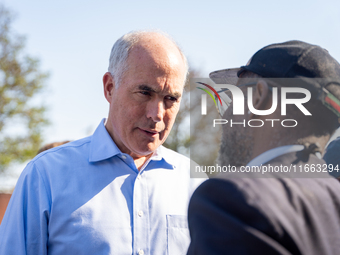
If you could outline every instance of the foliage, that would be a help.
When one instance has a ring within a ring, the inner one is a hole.
[[[42,139],[42,127],[48,123],[44,116],[45,106],[37,106],[31,101],[42,91],[47,74],[39,70],[39,60],[23,53],[25,42],[24,37],[15,34],[11,28],[13,17],[12,13],[0,4],[0,173],[13,162],[22,162],[34,156],[41,145]]]

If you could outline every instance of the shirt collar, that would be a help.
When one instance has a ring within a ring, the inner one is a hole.
[[[91,162],[95,162],[107,159],[116,155],[121,154],[121,152],[114,142],[106,129],[104,124],[105,120],[106,119],[103,119],[97,128],[92,136],[91,141],[90,150],[89,161]]]
[[[174,153],[177,153],[163,146],[159,146],[157,150],[156,151],[157,158],[153,159],[154,160],[159,160],[163,159],[166,163],[170,165],[175,169],[176,163],[178,163],[178,157],[174,157]]]
[[[287,153],[300,151],[304,149],[304,146],[302,145],[285,145],[287,146],[282,146],[275,148],[269,150],[263,153],[256,157],[247,164],[247,166],[258,166],[267,162],[277,157]]]
[[[92,136],[91,141],[90,149],[89,162],[95,162],[107,159],[114,156],[122,154],[120,150],[112,139],[105,127],[104,123],[105,123],[106,119],[104,118],[99,125]],[[173,157],[168,153],[166,153],[166,148],[160,145],[153,154],[149,160],[160,161],[163,159],[174,168],[175,163]]]

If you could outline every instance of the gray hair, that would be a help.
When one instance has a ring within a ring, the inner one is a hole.
[[[112,48],[110,56],[109,63],[108,72],[110,72],[115,82],[117,88],[124,73],[127,69],[127,59],[131,50],[140,40],[144,36],[148,34],[153,33],[160,35],[170,40],[176,46],[180,53],[184,62],[185,68],[186,69],[185,76],[185,83],[189,74],[188,67],[188,63],[186,58],[182,51],[178,45],[170,36],[163,32],[159,31],[133,31],[124,35],[116,41]]]

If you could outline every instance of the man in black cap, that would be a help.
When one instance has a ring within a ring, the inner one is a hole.
[[[321,159],[321,155],[328,140],[339,125],[340,109],[340,65],[327,51],[318,46],[298,41],[290,41],[283,43],[270,45],[259,50],[244,67],[212,72],[209,77],[217,84],[234,84],[245,94],[244,115],[236,114],[234,101],[238,100],[236,93],[230,106],[219,111],[225,120],[243,125],[224,125],[219,160],[221,166],[237,166],[236,173],[225,173],[205,182],[197,189],[192,197],[189,208],[189,228],[192,241],[187,254],[340,254],[340,186],[337,180],[329,176],[327,164]],[[222,94],[231,92],[223,90]]]

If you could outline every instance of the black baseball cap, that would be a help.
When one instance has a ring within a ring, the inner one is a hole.
[[[300,41],[295,40],[281,43],[273,44],[266,46],[255,53],[245,66],[237,68],[225,69],[212,72],[209,76],[216,84],[231,84],[236,85],[237,80],[244,71],[249,71],[259,75],[265,78],[295,78],[308,79],[306,88],[311,91],[312,96],[316,97],[331,110],[340,117],[340,64],[324,49],[319,46]],[[332,91],[327,90],[326,87],[333,83]]]

